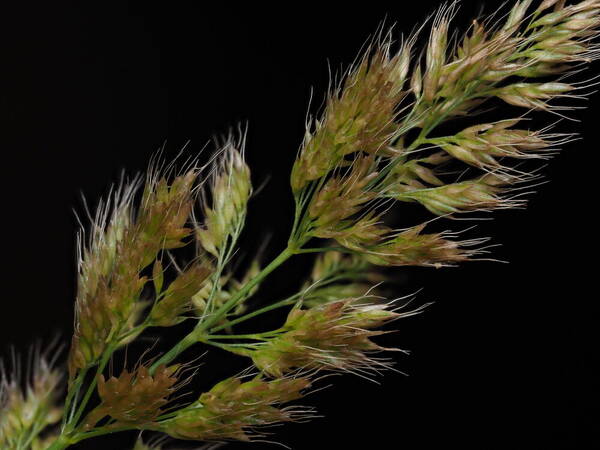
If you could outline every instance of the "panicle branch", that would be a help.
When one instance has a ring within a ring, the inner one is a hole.
[[[532,0],[517,1],[504,18],[495,23],[475,21],[468,32],[454,46],[449,38],[451,20],[456,10],[456,3],[441,8],[435,16],[423,58],[412,58],[415,36],[403,42],[395,54],[389,34],[375,39],[356,67],[349,71],[342,84],[331,93],[322,117],[308,133],[295,163],[291,182],[296,198],[298,221],[296,243],[302,244],[311,238],[331,238],[350,251],[366,253],[370,263],[388,265],[446,265],[467,260],[479,251],[464,249],[483,240],[453,241],[448,239],[453,233],[422,234],[423,223],[398,233],[386,224],[396,201],[421,203],[435,215],[447,217],[459,213],[521,207],[525,203],[522,195],[513,193],[539,176],[514,162],[519,160],[546,159],[571,137],[549,132],[549,128],[533,130],[518,126],[525,118],[519,117],[472,125],[451,135],[436,137],[432,135],[440,124],[454,118],[477,113],[484,102],[497,98],[517,107],[556,113],[565,107],[553,104],[558,98],[585,98],[584,86],[567,83],[567,76],[597,57],[600,20],[600,1],[588,0],[569,5],[564,2],[543,2],[534,10]],[[453,167],[464,164],[464,170],[444,171],[445,166]]]

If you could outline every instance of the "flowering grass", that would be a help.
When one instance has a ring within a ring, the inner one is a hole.
[[[10,449],[63,449],[87,439],[128,430],[142,430],[184,440],[205,441],[250,440],[260,436],[265,425],[311,419],[315,411],[296,404],[326,372],[346,372],[370,378],[393,364],[378,354],[389,350],[376,343],[385,324],[422,311],[382,298],[377,285],[387,278],[381,267],[412,266],[445,267],[487,257],[486,238],[461,239],[459,231],[430,232],[431,222],[525,205],[521,190],[539,179],[539,171],[522,163],[550,158],[572,136],[553,132],[551,126],[530,130],[527,120],[530,114],[544,114],[551,120],[566,116],[571,102],[586,97],[591,83],[572,81],[574,76],[598,56],[597,36],[600,25],[600,0],[587,0],[571,4],[561,0],[516,1],[490,18],[474,22],[463,35],[451,34],[451,21],[458,5],[442,6],[426,25],[408,38],[381,31],[328,94],[323,113],[307,122],[306,134],[290,173],[291,200],[296,204],[287,245],[271,262],[257,257],[240,270],[238,250],[253,189],[250,168],[245,162],[245,134],[229,136],[205,166],[193,159],[180,169],[157,158],[145,174],[119,184],[98,208],[87,231],[80,232],[76,316],[66,371],[37,352],[23,387],[18,374],[3,369],[0,385],[0,446]],[[191,378],[186,362],[177,361],[184,350],[203,345],[247,359],[249,371],[226,378],[187,404],[175,401]],[[192,323],[189,333],[164,354],[150,357],[114,375],[107,367],[112,357],[147,330],[171,327],[183,322]],[[298,254],[316,254],[311,276],[297,293],[256,310],[248,303],[279,266]],[[278,308],[288,308],[287,318],[279,328],[239,335],[236,325]],[[430,219],[399,230],[392,216],[407,203],[417,203],[431,213]],[[487,108],[496,108],[507,117],[488,122],[476,114]],[[459,119],[466,124],[451,134],[442,125]],[[193,258],[183,262],[177,251],[184,247],[193,248]],[[135,449],[158,448],[139,441]]]

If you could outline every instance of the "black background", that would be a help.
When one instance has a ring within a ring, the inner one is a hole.
[[[149,158],[166,140],[165,153],[172,156],[190,139],[185,155],[200,151],[211,137],[240,122],[249,124],[247,152],[255,184],[270,179],[265,189],[252,201],[245,246],[250,254],[268,231],[273,234],[267,257],[275,255],[285,241],[293,207],[287,177],[302,136],[311,91],[315,96],[310,110],[317,111],[328,85],[330,67],[335,72],[351,63],[360,47],[384,18],[406,32],[436,8],[438,1],[353,4],[347,2],[330,9],[302,2],[264,6],[224,6],[217,10],[193,1],[151,3],[124,1],[32,4],[2,12],[1,71],[2,151],[1,203],[4,270],[0,303],[0,341],[4,355],[11,343],[24,352],[33,339],[48,339],[60,331],[66,341],[72,329],[75,273],[75,221],[72,209],[82,212],[81,192],[94,203],[124,167],[129,174],[144,169]],[[499,448],[554,449],[597,448],[597,379],[591,368],[596,352],[598,318],[595,314],[596,227],[597,169],[592,160],[599,147],[596,140],[600,95],[570,115],[582,121],[560,126],[582,133],[583,139],[569,145],[544,170],[551,180],[532,196],[527,210],[496,213],[496,221],[479,223],[477,232],[500,244],[494,255],[510,264],[479,262],[452,269],[399,269],[399,296],[424,287],[416,302],[436,301],[425,314],[396,323],[400,331],[385,341],[413,351],[410,357],[397,356],[397,367],[410,376],[388,373],[378,385],[350,376],[332,378],[333,386],[306,399],[326,417],[311,422],[275,428],[275,439],[297,449],[324,448]],[[265,300],[295,288],[302,279],[307,261],[282,267],[262,294]],[[198,374],[208,385],[244,366],[232,367],[218,355],[212,355]],[[491,12],[500,2],[464,1],[455,22],[463,27],[482,10]],[[128,448],[132,434],[81,443],[77,448]],[[233,444],[226,448],[264,448],[266,444]],[[458,229],[468,226],[464,222],[448,224]],[[199,348],[185,356],[198,356]]]

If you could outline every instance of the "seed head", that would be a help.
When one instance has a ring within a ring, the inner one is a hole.
[[[79,240],[81,244],[75,328],[69,359],[69,370],[72,378],[77,370],[94,364],[102,354],[111,339],[117,339],[134,325],[132,319],[140,315],[139,298],[148,278],[141,275],[142,270],[154,261],[160,251],[177,248],[185,245],[184,240],[192,231],[185,227],[193,204],[192,191],[198,172],[192,170],[175,178],[170,185],[156,172],[149,172],[138,212],[133,212],[133,199],[139,184],[136,180],[117,189],[110,201],[100,205],[90,236],[89,244],[84,247],[81,235]]]
[[[301,419],[304,413],[301,409],[288,408],[278,408],[278,405],[292,401],[302,397],[301,391],[310,387],[310,381],[305,377],[283,378],[267,381],[257,378],[243,383],[239,378],[233,377],[218,383],[209,392],[203,393],[197,401],[176,413],[175,417],[161,422],[161,430],[175,438],[210,441],[235,439],[245,441],[251,440],[253,430],[258,427]]]
[[[476,179],[457,183],[453,183],[433,188],[416,189],[411,191],[399,193],[393,197],[403,201],[417,201],[434,214],[441,216],[461,212],[511,208],[515,208],[523,205],[523,200],[502,198],[500,194],[507,190],[503,186],[509,183],[511,179],[509,177],[497,175],[491,173]]]
[[[168,402],[168,398],[176,389],[178,366],[167,367],[162,365],[157,368],[153,375],[150,375],[148,367],[140,365],[132,372],[125,370],[117,377],[112,376],[107,381],[102,374],[98,376],[98,391],[101,401],[100,405],[90,412],[84,421],[84,429],[91,429],[104,417],[109,416],[116,421],[112,426],[116,427],[127,426],[146,426],[153,423],[156,418],[162,413],[161,408]]]
[[[231,136],[221,151],[220,161],[216,164],[217,168],[213,174],[212,182],[209,189],[205,194],[202,203],[202,207],[204,214],[204,224],[197,224],[196,233],[197,239],[205,250],[217,257],[226,244],[229,238],[238,234],[244,223],[248,201],[252,192],[252,188],[249,167],[244,163],[243,154],[244,138],[235,143]],[[210,195],[210,207],[208,198]]]
[[[397,136],[398,126],[394,121],[397,114],[397,108],[408,92],[404,87],[409,67],[412,42],[408,41],[397,54],[390,56],[390,41],[386,40],[368,51],[357,66],[349,71],[341,88],[335,89],[328,97],[323,118],[315,122],[314,131],[308,129],[299,156],[292,169],[291,184],[294,192],[298,192],[311,181],[319,179],[338,166],[345,156],[362,150],[368,154],[385,153],[389,144]]]
[[[439,139],[440,147],[450,155],[470,165],[486,170],[505,169],[497,159],[506,157],[523,159],[540,157],[540,152],[549,149],[553,143],[550,138],[541,132],[510,128],[517,123],[519,119],[512,119],[489,124],[476,125],[468,128],[451,137]]]
[[[377,176],[375,163],[372,156],[360,156],[353,162],[348,175],[333,177],[329,179],[313,198],[309,206],[309,216],[311,220],[311,234],[316,237],[325,238],[337,237],[344,234],[356,225],[356,220],[350,219],[356,214],[370,201],[376,198],[377,193],[367,188],[369,182]]]
[[[387,240],[381,243],[366,249],[366,259],[373,264],[385,266],[429,266],[438,267],[452,265],[456,263],[469,260],[478,251],[466,248],[480,243],[485,240],[474,240],[458,241],[446,239],[453,234],[446,233],[420,234],[426,224],[421,224],[398,233]]]
[[[346,371],[376,370],[382,363],[370,357],[369,352],[384,350],[369,339],[384,332],[371,330],[400,316],[389,309],[389,305],[362,303],[354,299],[346,299],[308,309],[294,308],[290,313],[280,335],[268,341],[249,353],[257,367],[269,375],[280,376],[295,369]]]
[[[200,261],[194,263],[187,269],[182,272],[167,288],[161,296],[160,300],[155,304],[150,313],[150,320],[153,325],[160,326],[171,326],[181,322],[184,318],[183,315],[192,309],[192,297],[202,290],[207,281],[214,271],[211,265],[208,261]]]

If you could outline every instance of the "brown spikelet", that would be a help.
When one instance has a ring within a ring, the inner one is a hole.
[[[375,198],[376,194],[364,188],[378,174],[373,170],[374,162],[372,156],[363,156],[354,161],[348,175],[330,178],[314,197],[309,207],[309,216],[312,220],[312,229],[311,234],[317,237],[328,238],[348,227],[352,223],[344,221],[361,210],[367,202]]]
[[[125,370],[117,377],[112,376],[107,381],[102,374],[98,379],[98,393],[102,403],[89,413],[84,422],[84,429],[91,429],[101,420],[108,415],[116,422],[110,426],[116,427],[123,426],[143,426],[151,424],[161,413],[161,409],[168,401],[168,397],[175,391],[178,380],[176,376],[177,366],[168,367],[161,365],[150,375],[148,367],[140,365],[132,372]]]

